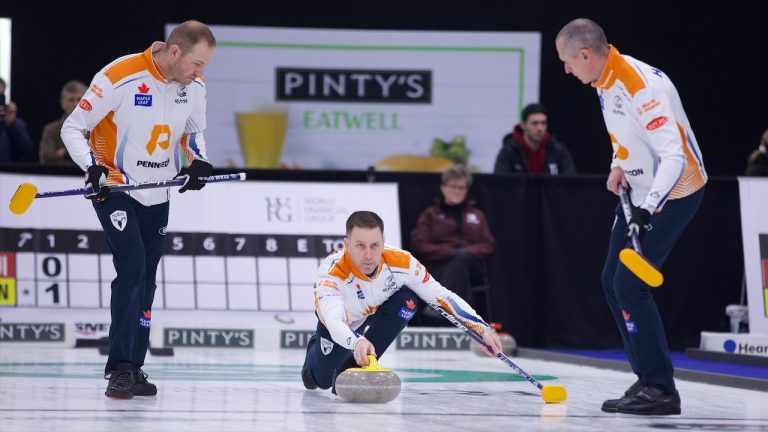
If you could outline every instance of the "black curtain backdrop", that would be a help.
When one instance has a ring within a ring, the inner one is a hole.
[[[603,26],[610,41],[622,51],[659,68],[671,77],[680,94],[711,175],[740,175],[745,169],[747,157],[768,125],[766,60],[768,56],[768,28],[765,24],[766,5],[760,0],[717,2],[708,5],[654,0],[635,3],[598,0],[558,0],[534,2],[509,0],[424,2],[395,0],[384,2],[337,1],[325,2],[299,0],[284,2],[240,1],[136,1],[132,3],[84,1],[50,2],[7,0],[0,2],[0,16],[13,18],[12,65],[13,99],[19,104],[19,116],[27,120],[33,141],[39,142],[44,124],[61,116],[58,102],[61,85],[74,78],[88,83],[97,71],[119,56],[144,50],[151,41],[164,39],[164,25],[195,18],[210,24],[256,26],[367,29],[479,31],[533,31],[542,32],[540,101],[548,107],[550,130],[570,148],[580,173],[604,174],[609,166],[611,149],[594,90],[565,74],[554,47],[555,34],[571,19],[588,16]],[[497,142],[468,144],[501,147],[501,136]],[[509,119],[510,131],[518,119]]]
[[[531,347],[613,348],[621,346],[617,328],[610,315],[600,286],[600,275],[618,199],[605,189],[605,176],[558,177],[477,175],[469,194],[486,213],[498,247],[489,264],[493,318],[514,335],[520,345]],[[743,265],[738,186],[735,178],[712,178],[708,184],[702,206],[662,268],[666,283],[653,291],[664,321],[670,346],[677,350],[698,346],[701,331],[729,331],[729,321],[724,311],[726,305],[740,302]],[[372,177],[375,182],[398,182],[401,223],[401,233],[385,232],[385,238],[401,234],[404,249],[410,249],[410,235],[419,215],[439,193],[440,174],[376,172]],[[247,172],[250,180],[351,182],[371,181],[371,174],[360,171],[306,171],[252,170]],[[48,168],[0,166],[0,172],[18,172],[80,175],[78,168]]]
[[[493,305],[493,317],[524,346],[549,347],[604,348],[622,346],[616,326],[609,313],[599,281],[618,198],[605,190],[605,177],[585,176],[565,178],[477,175],[470,194],[486,213],[497,243],[497,250],[489,266]],[[729,331],[729,323],[724,311],[726,305],[740,302],[743,269],[738,187],[736,179],[716,178],[709,182],[701,209],[663,266],[665,284],[653,291],[665,324],[670,346],[675,349],[698,346],[701,331]],[[439,175],[388,174],[377,176],[380,181],[390,180],[399,182],[403,246],[409,248],[410,232],[423,208],[438,194]]]

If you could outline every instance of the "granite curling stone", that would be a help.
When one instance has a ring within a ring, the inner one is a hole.
[[[386,403],[395,399],[399,394],[401,390],[401,382],[397,374],[390,370],[380,367],[375,357],[368,355],[369,365],[361,368],[349,368],[336,377],[335,388],[337,395],[349,402],[358,403]]]

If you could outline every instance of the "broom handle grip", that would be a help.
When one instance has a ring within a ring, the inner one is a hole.
[[[619,191],[619,195],[624,214],[627,223],[628,225],[632,217],[632,209],[629,197],[623,186],[619,185],[618,189]],[[631,234],[631,241],[633,248],[638,254],[642,255],[642,251],[641,244],[638,237],[637,233],[633,231]]]

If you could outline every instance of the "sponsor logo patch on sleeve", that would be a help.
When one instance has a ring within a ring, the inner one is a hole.
[[[103,91],[99,86],[94,83],[92,83],[90,89],[89,89],[91,93],[92,93],[100,99],[104,98],[103,97]]]
[[[324,279],[319,282],[318,286],[321,287],[328,288],[339,292],[339,288],[336,282],[331,281],[331,280]]]
[[[650,131],[652,131],[662,126],[668,122],[668,117],[664,116],[660,116],[653,119],[646,125],[646,129]]]
[[[85,98],[81,99],[79,103],[79,107],[85,111],[91,111],[93,107],[92,106],[90,102],[86,99]]]
[[[422,284],[426,284],[430,277],[430,274],[425,268],[424,277],[422,281]]]
[[[648,112],[661,105],[661,102],[658,101],[654,99],[651,100],[647,102],[643,103],[642,102],[641,108],[638,109],[638,110],[640,114]]]

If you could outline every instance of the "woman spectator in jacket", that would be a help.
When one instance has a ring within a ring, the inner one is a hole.
[[[470,289],[475,283],[485,281],[485,260],[495,251],[495,240],[491,234],[484,213],[475,207],[473,202],[467,200],[468,190],[472,183],[472,176],[468,169],[460,164],[443,171],[441,186],[442,197],[435,200],[434,204],[422,212],[414,229],[411,234],[411,250],[430,270],[434,278],[441,281],[445,287],[472,303]]]

